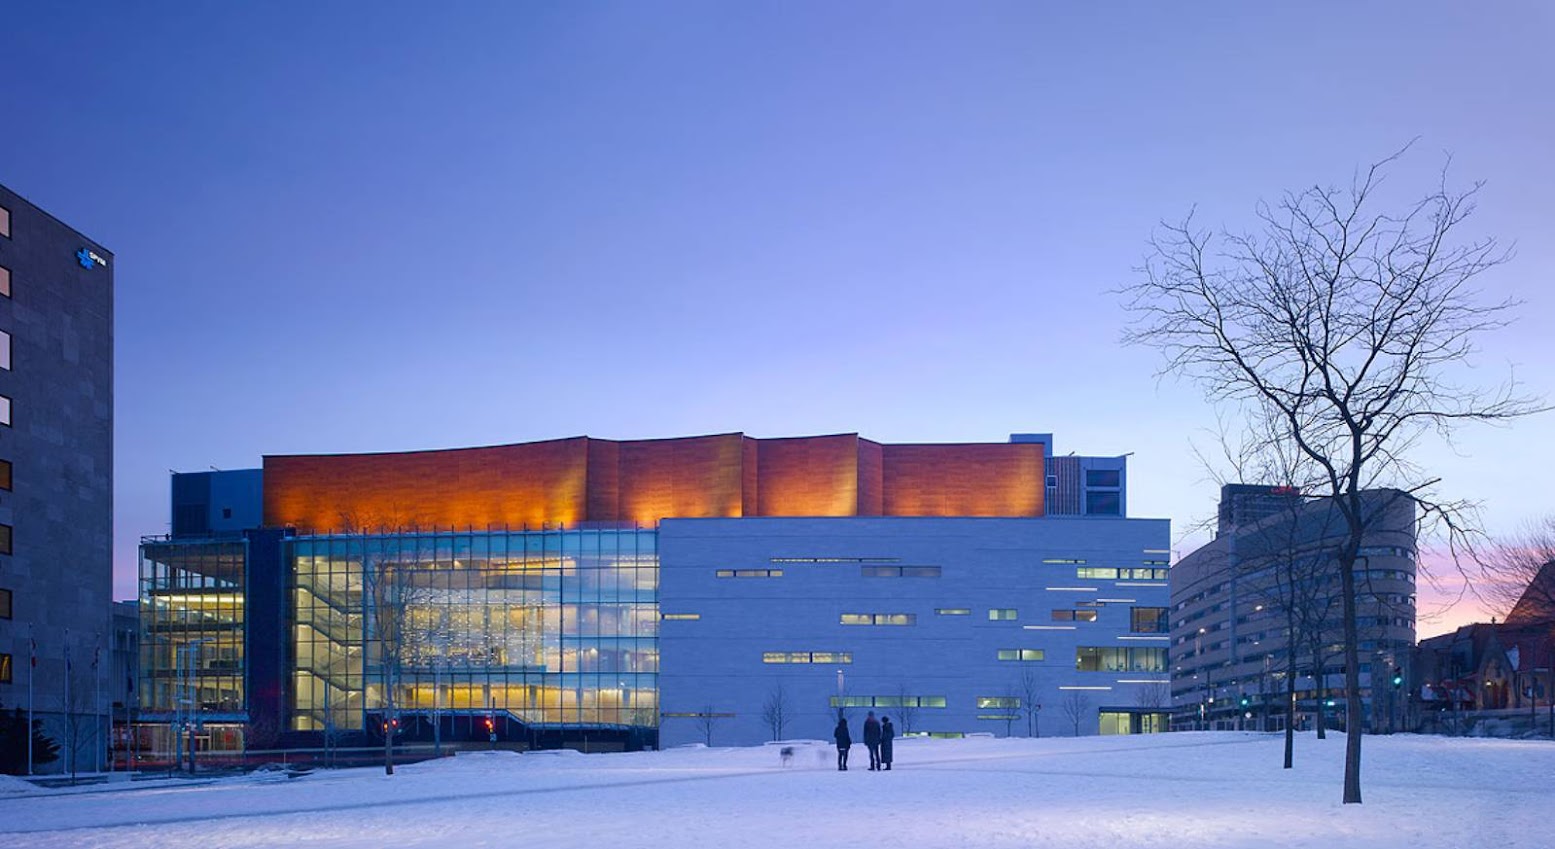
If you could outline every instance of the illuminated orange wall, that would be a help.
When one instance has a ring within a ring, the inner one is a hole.
[[[1042,516],[1043,452],[1041,444],[881,445],[851,434],[762,440],[736,433],[662,440],[612,441],[585,437],[505,446],[391,454],[274,456],[264,458],[264,523],[318,532],[383,527],[534,527],[590,521],[653,524],[665,517],[808,516]]]
[[[917,445],[883,445],[883,514],[891,516],[1043,516],[1044,473],[1042,444],[1036,443]]]

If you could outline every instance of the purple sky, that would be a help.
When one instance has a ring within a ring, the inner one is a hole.
[[[1129,281],[1154,223],[1198,206],[1201,223],[1244,227],[1256,200],[1316,182],[1345,182],[1354,167],[1421,138],[1393,185],[1416,194],[1451,151],[1458,179],[1488,181],[1474,227],[1517,245],[1517,260],[1484,281],[1491,291],[1527,299],[1522,323],[1485,343],[1483,378],[1501,379],[1511,363],[1541,392],[1553,389],[1555,199],[1554,10],[1539,0],[1479,8],[1463,3],[1159,4],[494,3],[15,5],[0,16],[0,180],[115,250],[118,311],[116,592],[132,595],[136,537],[167,530],[167,471],[256,466],[262,453],[398,450],[587,435],[628,439],[742,430],[759,437],[853,431],[884,441],[1001,441],[1012,431],[1054,430],[1060,452],[1133,453],[1131,513],[1189,523],[1213,510],[1215,490],[1187,447],[1215,422],[1193,387],[1155,379],[1156,355],[1116,345],[1124,317],[1110,289]],[[1546,416],[1510,428],[1466,431],[1453,449],[1424,445],[1420,455],[1454,494],[1483,500],[1491,531],[1555,510],[1542,482],[1555,420]]]

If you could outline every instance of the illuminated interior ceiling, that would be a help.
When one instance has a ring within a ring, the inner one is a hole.
[[[1035,443],[890,445],[872,442],[850,434],[760,440],[735,433],[670,439],[619,441],[582,437],[502,446],[382,454],[265,456],[264,461],[264,519],[266,526],[288,526],[315,533],[444,528],[535,528],[591,522],[653,525],[663,518],[766,516],[960,516],[1033,517],[1043,515],[1044,447]]]

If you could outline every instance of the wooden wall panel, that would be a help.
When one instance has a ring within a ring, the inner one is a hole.
[[[883,481],[883,452],[881,444],[860,438],[859,442],[858,455],[858,515],[867,516],[879,516],[884,514],[883,507],[884,486]]]
[[[493,447],[384,454],[294,456],[264,457],[264,522],[270,526],[292,526],[317,532],[342,531],[353,528],[532,526],[580,521],[585,513],[587,439],[579,438]]]
[[[1043,515],[1043,445],[1035,443],[1003,443],[995,444],[929,445],[883,445],[883,514],[893,516],[950,516],[1031,517]]]
[[[630,521],[651,526],[663,517],[726,517],[742,515],[743,481],[743,434],[732,434],[660,440],[627,441],[621,443],[620,483],[621,497],[616,521]]]
[[[596,522],[653,525],[665,517],[798,516],[1039,516],[1043,514],[1043,450],[1040,444],[881,445],[852,434],[765,440],[726,434],[663,440],[616,441],[579,438],[494,447],[386,454],[265,457],[264,462],[264,522],[271,526],[292,526],[311,532],[345,531],[352,528],[517,527]]]
[[[858,480],[859,440],[856,434],[828,436],[759,440],[757,477],[759,485],[757,516],[858,516]]]

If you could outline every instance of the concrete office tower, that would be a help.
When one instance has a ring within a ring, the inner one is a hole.
[[[36,717],[46,721],[46,733],[61,744],[61,757],[46,771],[92,770],[104,765],[109,700],[97,678],[106,676],[110,649],[113,390],[113,257],[109,251],[0,185],[0,703],[26,708],[30,694]]]
[[[1308,726],[1322,716],[1333,726],[1342,721],[1345,695],[1341,585],[1335,553],[1346,532],[1345,522],[1329,499],[1304,499],[1282,487],[1255,487],[1237,484],[1222,488],[1221,532],[1214,541],[1183,557],[1170,573],[1173,729],[1284,729],[1283,697],[1290,668],[1287,647],[1294,637],[1297,712]],[[1393,684],[1394,673],[1406,674],[1415,633],[1415,507],[1409,496],[1394,490],[1374,490],[1362,494],[1368,526],[1356,565],[1357,606],[1360,646],[1360,683],[1367,727],[1382,730],[1399,728],[1410,683]]]

